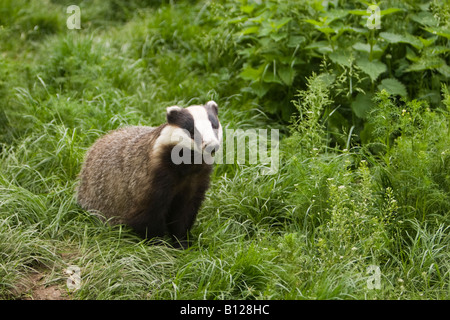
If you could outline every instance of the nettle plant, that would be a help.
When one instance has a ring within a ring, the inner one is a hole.
[[[376,92],[385,89],[389,94],[407,98],[425,99],[434,107],[440,103],[439,94],[441,83],[448,83],[450,68],[447,64],[450,48],[449,5],[438,1],[431,2],[419,1],[385,1],[374,3],[363,1],[324,1],[320,0],[300,2],[267,0],[263,1],[240,0],[225,4],[228,10],[225,20],[234,30],[238,58],[241,64],[240,78],[249,84],[241,90],[255,99],[268,113],[281,115],[286,121],[295,110],[290,102],[298,90],[306,88],[306,79],[313,72],[324,72],[328,74],[333,91],[333,99],[339,107],[330,120],[341,127],[356,126],[355,133],[362,129],[369,111],[375,105],[372,99]],[[327,61],[327,69],[319,68],[323,61]]]

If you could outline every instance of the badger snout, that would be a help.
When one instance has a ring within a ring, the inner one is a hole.
[[[203,151],[212,156],[214,156],[217,151],[218,151],[220,147],[219,143],[214,141],[215,142],[205,143],[203,145]]]

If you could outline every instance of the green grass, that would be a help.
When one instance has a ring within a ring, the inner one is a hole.
[[[0,299],[38,298],[35,286],[60,288],[65,298],[74,299],[449,299],[450,287],[450,95],[441,71],[430,68],[423,71],[422,83],[407,82],[408,92],[422,91],[417,96],[401,97],[369,83],[358,68],[350,72],[311,50],[298,48],[301,58],[309,61],[310,69],[293,64],[299,71],[289,85],[274,78],[259,81],[248,76],[257,61],[272,59],[283,65],[292,43],[272,35],[262,25],[259,36],[242,37],[242,30],[252,26],[249,15],[260,16],[246,1],[178,2],[161,1],[150,6],[136,0],[125,6],[121,0],[81,2],[82,30],[67,30],[65,25],[67,1],[46,1],[41,4],[25,1],[3,1],[0,16]],[[149,246],[125,226],[110,226],[81,209],[76,202],[77,178],[86,150],[97,138],[112,129],[129,125],[158,125],[165,121],[165,107],[176,104],[186,106],[212,99],[218,102],[223,129],[280,129],[280,170],[274,175],[261,175],[261,164],[216,164],[210,189],[192,231],[193,247],[179,251],[167,245]],[[274,24],[285,16],[292,18],[286,27],[294,28],[304,15],[324,14],[314,0],[293,8],[273,6],[268,0],[266,13]],[[392,70],[401,73],[403,53],[426,55],[400,44],[389,52],[393,58]],[[73,292],[66,287],[68,266],[77,265],[81,272],[81,288]],[[369,266],[379,266],[381,288],[369,289]],[[371,106],[361,118],[358,94],[369,88]],[[436,2],[431,9],[438,11],[442,26],[448,25],[449,9]],[[276,53],[259,48],[270,38],[281,47]],[[314,30],[312,26],[291,32],[307,41]],[[28,284],[34,274],[43,275],[39,285]],[[440,45],[449,43],[444,35],[432,39]],[[348,81],[352,76],[356,87],[349,93]],[[400,27],[386,17],[394,29]],[[422,93],[428,85],[431,91]]]

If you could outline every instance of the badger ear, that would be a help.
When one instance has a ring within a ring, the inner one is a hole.
[[[179,114],[183,109],[181,107],[177,106],[170,106],[172,107],[167,107],[166,111],[167,113],[166,115],[168,123],[175,123],[177,118]]]
[[[208,101],[205,105],[206,108],[208,109],[208,108],[214,111],[217,116],[218,114],[218,106],[216,102],[212,100],[210,101]]]

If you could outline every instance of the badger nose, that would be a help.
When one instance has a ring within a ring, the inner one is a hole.
[[[207,144],[205,144],[204,151],[212,156],[216,155],[215,154],[219,149],[220,145],[218,143],[214,142]]]

